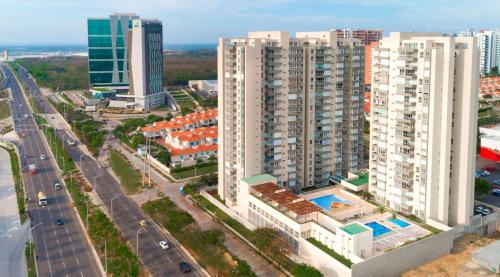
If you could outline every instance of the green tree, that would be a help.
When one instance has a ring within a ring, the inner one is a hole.
[[[491,189],[491,185],[486,181],[479,178],[475,178],[475,191],[476,195],[480,196],[484,196],[489,194]]]
[[[141,144],[145,144],[146,141],[144,135],[141,133],[136,133],[132,138],[130,142],[131,147],[134,149],[135,149]]]
[[[161,162],[163,164],[169,166],[171,162],[171,155],[167,148],[160,146],[157,151],[155,156],[157,160]]]
[[[238,264],[236,270],[237,276],[244,277],[256,277],[256,275],[246,261],[242,260],[238,260]]]
[[[499,67],[497,66],[493,67],[492,67],[489,74],[487,75],[491,77],[500,76]]]
[[[169,113],[165,116],[165,120],[170,121],[173,117],[171,113]]]

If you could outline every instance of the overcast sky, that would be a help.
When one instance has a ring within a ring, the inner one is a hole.
[[[224,0],[33,0],[0,0],[0,44],[86,44],[86,16],[106,16],[115,12],[134,12],[144,18],[158,18],[164,23],[164,39],[167,44],[180,43],[217,43],[218,37],[239,37],[246,36],[247,32],[263,30],[312,31],[327,30],[337,28],[379,28],[384,30],[386,34],[391,31],[419,31],[454,32],[469,28],[475,29],[500,27],[500,0]]]

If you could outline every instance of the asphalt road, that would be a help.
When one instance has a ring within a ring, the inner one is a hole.
[[[119,183],[94,159],[78,147],[73,146],[69,146],[64,138],[70,137],[75,138],[77,137],[69,131],[64,129],[60,129],[56,131],[58,137],[64,140],[65,146],[69,151],[70,155],[85,176],[92,184],[99,197],[103,204],[112,215],[113,222],[117,225],[125,238],[136,251],[142,262],[150,273],[154,276],[177,276],[181,275],[188,276],[201,276],[199,266],[182,251],[178,245],[174,245],[171,249],[165,250],[161,249],[158,243],[162,240],[167,240],[172,241],[172,238],[165,235],[161,231],[156,225],[150,223],[148,228],[141,228],[139,221],[147,219],[138,205],[124,193]],[[34,81],[24,72],[22,76],[23,81],[36,97],[37,101],[44,110],[50,113],[55,113],[54,109],[42,97]],[[182,274],[177,265],[182,261],[186,261],[194,266],[194,271],[187,274]],[[78,140],[77,144],[82,144]],[[136,245],[138,245],[138,251]]]
[[[53,184],[60,179],[60,174],[55,165],[53,156],[43,141],[41,133],[38,128],[23,96],[19,85],[9,68],[2,64],[7,80],[7,86],[11,88],[13,100],[11,104],[11,108],[16,132],[20,135],[25,134],[18,144],[21,157],[21,164],[25,188],[29,200],[27,206],[32,217],[33,237],[36,249],[38,276],[101,276],[97,261],[92,254],[91,247],[85,238],[82,228],[78,222],[76,212],[69,205],[71,201],[67,193],[63,190],[56,191]],[[42,190],[48,198],[48,206],[37,206],[37,193]],[[28,166],[33,163],[37,166],[38,173],[34,175],[28,174]],[[66,224],[59,226],[54,224],[56,219],[63,219]],[[42,154],[46,156],[45,160],[39,159]],[[26,154],[29,158],[22,158]],[[27,117],[23,118],[26,113]]]

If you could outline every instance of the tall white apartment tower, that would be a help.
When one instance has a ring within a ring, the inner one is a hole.
[[[298,190],[313,186],[326,186],[333,175],[346,176],[348,171],[359,171],[363,156],[363,122],[364,46],[357,39],[337,39],[336,32],[297,33],[295,38],[291,38],[287,32],[250,32],[248,38],[234,39],[220,39],[218,50],[219,108],[219,194],[229,206],[236,204],[239,179],[257,174],[268,173],[276,177],[280,185],[293,187]]]
[[[371,101],[370,160],[369,191],[373,194],[376,201],[404,213],[413,214],[423,219],[432,219],[451,226],[459,224],[468,224],[473,211],[474,191],[474,177],[479,77],[479,51],[475,37],[444,37],[437,33],[391,33],[390,36],[382,39],[379,46],[373,49]]]

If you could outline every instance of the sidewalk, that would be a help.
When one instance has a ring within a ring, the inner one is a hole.
[[[223,231],[227,248],[236,256],[241,259],[246,261],[257,275],[258,276],[280,276],[280,272],[272,265],[247,245],[245,243],[234,237],[234,235],[228,231],[219,224],[213,221],[211,217],[200,208],[194,205],[183,195],[179,192],[179,188],[184,184],[180,183],[174,183],[169,181],[152,168],[151,173],[151,178],[154,183],[158,184],[160,191],[164,192],[178,207],[188,212],[200,226],[204,230],[217,228]],[[118,144],[112,146],[128,158],[128,159],[135,168],[141,170],[143,167],[143,161],[139,158],[129,152],[120,145]],[[144,193],[142,197],[138,196],[132,196],[133,199],[141,205],[144,200]]]

